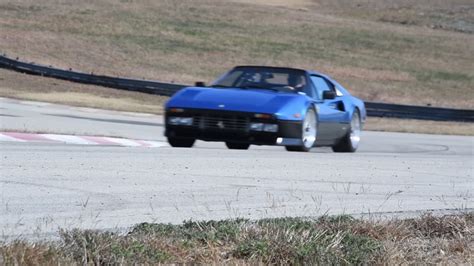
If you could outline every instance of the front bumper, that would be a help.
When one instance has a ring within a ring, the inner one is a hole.
[[[265,119],[259,118],[255,118],[253,113],[231,112],[222,112],[202,110],[186,110],[185,113],[178,114],[174,113],[172,114],[166,113],[165,118],[165,137],[190,138],[208,141],[217,141],[246,143],[260,145],[273,145],[296,146],[301,145],[302,125],[302,121],[295,121],[279,120],[273,117]],[[250,130],[250,123],[257,123],[278,124],[278,132],[267,132]],[[192,125],[171,125],[168,118],[177,116],[192,117],[194,121]]]

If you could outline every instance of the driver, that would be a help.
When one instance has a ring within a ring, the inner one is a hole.
[[[294,90],[301,91],[302,91],[305,85],[305,81],[302,75],[290,75],[288,79],[288,85],[292,87],[296,89]]]

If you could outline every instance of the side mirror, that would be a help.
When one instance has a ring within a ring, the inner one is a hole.
[[[337,96],[335,91],[324,91],[323,94],[323,100],[329,100],[337,98],[335,97]]]
[[[200,81],[196,81],[198,82],[195,82],[195,87],[205,87],[206,86],[205,82]]]

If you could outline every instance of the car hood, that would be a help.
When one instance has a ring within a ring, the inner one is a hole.
[[[291,101],[305,96],[294,93],[278,92],[267,90],[254,89],[212,88],[204,88],[190,87],[182,90],[172,97],[167,104],[166,108],[175,108],[206,109],[228,111],[257,112],[264,113],[276,113],[285,105]]]

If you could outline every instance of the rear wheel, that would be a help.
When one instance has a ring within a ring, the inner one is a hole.
[[[301,138],[302,146],[287,146],[285,147],[287,151],[308,152],[314,145],[316,141],[317,131],[317,117],[316,113],[313,108],[309,108],[307,112],[304,119],[302,127],[302,133]]]
[[[353,114],[351,121],[349,132],[343,138],[339,143],[332,147],[333,151],[336,152],[355,152],[357,149],[360,141],[361,135],[361,126],[360,115],[358,110],[356,110]]]
[[[168,137],[168,142],[172,147],[176,147],[189,148],[193,146],[195,142],[195,139],[189,138],[182,138],[172,137]]]
[[[244,143],[227,142],[225,143],[228,149],[243,150],[247,150],[250,146],[250,144]]]

